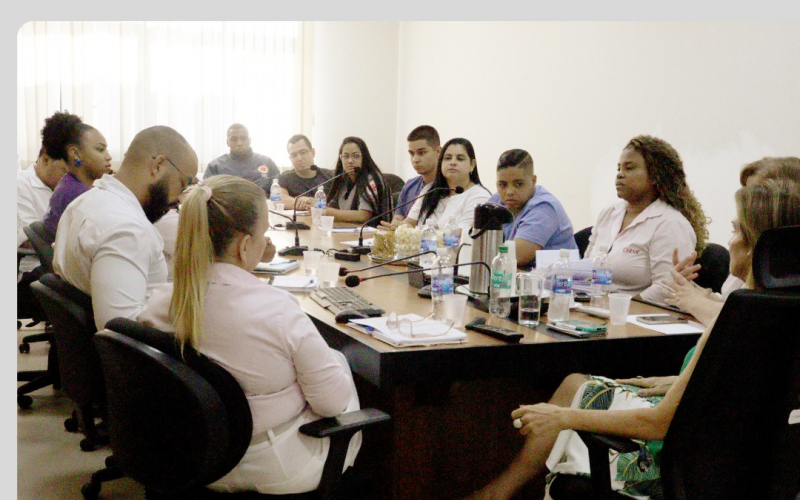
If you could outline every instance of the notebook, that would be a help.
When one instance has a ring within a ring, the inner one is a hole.
[[[447,325],[441,322],[430,319],[423,320],[420,316],[414,314],[400,315],[398,319],[407,318],[414,322],[413,327],[415,333],[422,334],[431,334],[435,336],[427,336],[413,337],[402,334],[398,331],[387,327],[387,317],[380,317],[364,319],[357,319],[350,322],[360,326],[359,330],[368,332],[375,338],[396,347],[427,346],[443,344],[454,344],[467,342],[467,334],[454,328],[447,331]],[[444,334],[439,335],[440,331]]]
[[[270,278],[269,283],[273,286],[291,292],[310,292],[316,289],[319,285],[319,276],[298,276],[274,276]]]
[[[267,263],[261,262],[257,265],[253,272],[255,273],[278,274],[283,274],[299,267],[300,263],[298,260],[287,259],[279,257],[275,257],[272,261]]]

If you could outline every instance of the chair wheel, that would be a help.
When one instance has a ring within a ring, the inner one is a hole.
[[[84,499],[91,500],[96,500],[99,496],[101,488],[101,484],[92,483],[85,483],[81,488],[81,493]]]
[[[22,409],[29,409],[32,404],[33,401],[31,397],[26,395],[19,395],[17,396],[18,400],[18,406]]]
[[[24,342],[19,345],[19,352],[23,354],[26,354],[30,352],[30,347],[29,343],[25,342]]]
[[[94,441],[91,440],[87,438],[80,441],[80,447],[82,451],[87,452],[94,451],[97,447]]]
[[[77,432],[79,429],[79,425],[76,419],[70,418],[69,418],[64,421],[64,425],[65,429],[69,432]]]

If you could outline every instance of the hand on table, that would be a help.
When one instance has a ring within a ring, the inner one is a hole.
[[[642,388],[638,393],[641,396],[663,396],[677,379],[677,376],[665,376],[661,377],[641,377],[625,379],[616,379],[617,383],[629,385]]]
[[[315,202],[314,198],[308,197],[300,197],[295,199],[295,206],[298,211],[304,210],[308,210],[313,207]]]

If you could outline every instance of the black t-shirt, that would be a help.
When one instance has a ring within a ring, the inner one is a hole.
[[[312,189],[333,177],[333,171],[326,169],[321,169],[315,165],[310,168],[315,171],[316,175],[308,179],[299,177],[294,170],[288,171],[281,174],[278,178],[279,185],[283,188],[286,189],[290,196],[296,197],[305,192]],[[316,192],[312,191],[304,196],[313,197]],[[326,197],[329,192],[329,185],[325,185]]]

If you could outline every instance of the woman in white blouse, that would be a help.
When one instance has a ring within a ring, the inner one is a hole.
[[[598,255],[600,246],[608,248],[608,261],[613,273],[613,286],[616,291],[639,295],[644,299],[663,303],[669,290],[660,282],[668,277],[673,265],[673,253],[676,248],[681,259],[694,251],[701,252],[708,236],[707,221],[700,204],[688,186],[681,159],[675,149],[664,140],[650,136],[642,135],[631,139],[620,156],[616,181],[617,196],[624,200],[603,210],[593,228],[585,256],[591,258]]]
[[[249,402],[253,420],[253,434],[249,448],[238,465],[210,488],[228,492],[252,490],[270,494],[300,493],[317,489],[329,447],[329,438],[317,439],[299,434],[298,428],[305,423],[359,408],[356,390],[344,355],[329,348],[294,296],[265,283],[250,273],[260,261],[267,245],[265,234],[269,226],[266,200],[262,189],[252,182],[230,175],[219,175],[190,190],[181,206],[174,265],[174,282],[155,289],[138,318],[141,322],[175,334],[182,345],[191,345],[229,371],[240,384]],[[352,465],[361,443],[360,432],[351,441],[345,466]]]
[[[461,138],[455,138],[448,141],[443,147],[438,162],[436,176],[433,182],[424,188],[426,195],[415,202],[403,223],[411,225],[426,224],[443,229],[447,222],[452,218],[465,235],[472,226],[475,206],[487,202],[491,194],[480,182],[474,149],[469,140]],[[463,188],[463,192],[456,194],[457,187]],[[436,188],[449,188],[449,190]]]

